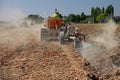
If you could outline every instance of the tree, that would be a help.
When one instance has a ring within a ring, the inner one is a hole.
[[[80,15],[76,15],[75,23],[76,21],[77,23],[80,22]]]
[[[95,10],[94,7],[92,7],[91,12],[92,21],[94,24],[95,19],[95,15],[93,14],[95,14]]]
[[[39,18],[39,15],[31,15],[33,14],[27,16],[29,17],[27,18],[31,19],[35,19]]]
[[[40,23],[45,19],[41,16],[37,15],[30,14],[32,15],[28,15],[27,19],[29,19],[36,23]]]
[[[59,13],[60,14],[58,14],[61,19],[64,17]]]
[[[69,22],[68,17],[69,16],[63,16],[63,20],[66,22]]]
[[[95,17],[96,16],[100,15],[102,11],[101,10],[99,7],[97,7],[94,12]]]
[[[75,22],[76,16],[73,14],[69,14],[68,18],[69,22]]]
[[[95,11],[94,7],[92,7],[91,12],[91,16],[94,16],[94,9]]]
[[[83,11],[81,14],[81,21],[85,20],[86,18],[86,16]]]
[[[114,16],[114,9],[112,5],[109,5],[106,10],[106,15],[109,16]]]
[[[102,13],[105,13],[105,9],[106,8],[102,7]]]
[[[99,22],[104,22],[105,18],[105,13],[102,13],[96,17],[96,21]]]
[[[100,8],[98,7],[96,7],[94,11],[94,22],[97,22],[96,17],[97,19],[97,15],[98,17],[102,12]]]

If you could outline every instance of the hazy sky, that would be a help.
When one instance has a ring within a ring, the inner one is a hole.
[[[25,15],[34,14],[38,14],[42,16],[46,17],[53,14],[55,8],[57,8],[62,15],[67,15],[71,13],[77,14],[81,14],[81,12],[85,12],[85,14],[90,14],[91,8],[94,7],[101,7],[99,8],[105,7],[105,9],[108,5],[112,4],[114,8],[115,15],[120,16],[120,0],[0,0],[0,10],[3,10],[1,11],[2,13],[1,12],[2,16],[4,13],[11,13],[11,15],[13,11],[15,13],[13,14],[18,13],[20,13],[18,12],[25,14]],[[16,9],[17,11],[17,12],[15,11]],[[10,11],[7,11],[8,10]]]

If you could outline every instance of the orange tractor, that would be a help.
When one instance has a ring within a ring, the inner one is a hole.
[[[46,20],[48,21],[45,21],[44,26],[48,27],[49,28],[54,28],[55,30],[56,27],[60,27],[62,23],[62,22],[61,18],[56,18],[50,17]]]
[[[74,42],[75,47],[76,45],[80,45],[79,44],[84,37],[85,39],[85,36],[84,35],[80,35],[79,37],[78,30],[77,28],[71,29],[70,26],[71,28],[70,24],[65,23],[62,19],[62,18],[59,17],[59,13],[56,9],[55,11],[55,15],[54,13],[51,17],[46,18],[48,19],[44,21],[44,25],[45,27],[41,29],[41,39],[42,41],[51,40],[59,40],[60,44],[65,44],[65,40],[71,40],[71,38]],[[74,30],[74,32],[71,32],[71,30]]]
[[[62,18],[59,17],[59,13],[56,9],[55,12],[52,16],[51,16],[47,18],[44,22],[44,28],[41,29],[41,39],[42,41],[49,40],[53,39],[51,40],[56,39],[58,40],[59,38],[59,35],[62,25],[63,27],[62,22],[63,24]]]

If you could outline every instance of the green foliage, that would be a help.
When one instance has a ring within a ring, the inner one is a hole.
[[[75,22],[76,18],[77,17],[73,14],[69,14],[68,18],[69,22]]]
[[[83,11],[81,14],[81,21],[85,20],[86,18],[86,16]]]
[[[71,14],[70,13],[68,17],[66,16],[63,17],[63,20],[67,22],[79,23],[80,21],[80,15]]]
[[[34,15],[30,14],[32,15],[28,15],[27,19],[29,19],[36,23],[41,23],[44,19],[44,18],[38,15]]]
[[[103,6],[101,10],[99,7],[93,8],[95,7],[92,7],[91,12],[91,14],[92,22],[96,23],[101,22],[103,22],[107,20],[108,18],[113,16],[114,14],[114,9],[112,5],[110,5],[105,9]]]
[[[95,11],[94,7],[92,7],[91,11],[91,15],[93,18],[94,14],[94,10]]]
[[[102,13],[96,17],[96,21],[98,22],[102,22],[103,21],[105,17],[105,13]]]
[[[69,21],[67,16],[63,16],[63,20],[66,22],[70,22]]]
[[[75,22],[78,23],[80,22],[80,15],[76,15],[76,17]]]
[[[102,7],[102,13],[105,13],[105,9],[106,8]]]
[[[102,12],[102,11],[99,7],[93,8],[95,7],[92,7],[91,12],[92,22],[96,23],[97,21],[96,17],[97,19],[97,15],[98,17]]]
[[[79,14],[77,15],[73,14],[69,14],[69,15],[64,17],[65,21],[70,22],[77,23],[81,22],[79,23],[89,23],[87,22],[92,23],[97,23],[101,22],[104,23],[109,17],[113,17],[114,15],[114,7],[111,5],[110,4],[107,8],[101,7],[103,8],[95,7],[97,8],[93,7],[91,9],[91,14],[89,15],[85,15],[85,14],[83,11],[80,16]]]
[[[101,10],[99,7],[97,7],[94,12],[95,17],[96,17],[101,14],[102,11]]]
[[[109,15],[113,16],[114,14],[114,9],[112,5],[109,5],[106,10],[106,15],[109,16]]]
[[[82,23],[88,23],[88,21],[87,20],[83,20],[83,21],[80,22]]]
[[[102,14],[102,10],[98,7],[97,7],[94,12],[94,22],[97,23],[98,23],[97,17]]]
[[[63,17],[60,13],[58,14],[60,18],[64,18]]]

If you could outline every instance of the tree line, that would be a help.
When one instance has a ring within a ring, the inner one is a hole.
[[[30,20],[35,23],[37,24],[38,23],[42,23],[44,19],[43,17],[38,15],[39,14],[32,14],[28,15],[25,19]]]
[[[101,7],[103,8],[97,7],[92,7],[91,10],[91,14],[89,15],[87,15],[83,12],[80,14],[75,15],[77,14],[70,14],[67,16],[63,16],[63,17],[66,22],[79,23],[102,23],[107,22],[108,19],[113,18],[114,14],[114,7],[112,5],[108,5],[110,6],[107,6],[107,8]]]
[[[103,8],[97,7],[93,7],[92,6],[90,15],[86,15],[83,11],[81,14],[70,14],[67,16],[62,16],[60,13],[60,18],[62,18],[65,22],[69,22],[72,23],[70,22],[75,23],[104,23],[108,21],[109,19],[113,19],[117,22],[120,22],[120,18],[118,17],[115,18],[114,15],[114,7],[112,5],[108,5],[107,8],[101,7]],[[41,16],[34,14],[36,15],[31,14],[27,16],[27,19],[29,19],[36,23],[40,23],[43,22],[44,18]]]

